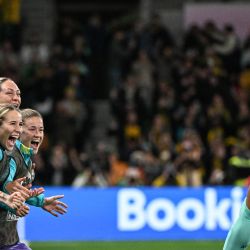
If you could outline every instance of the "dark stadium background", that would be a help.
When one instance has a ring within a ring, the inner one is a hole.
[[[249,185],[250,131],[250,43],[249,22],[244,15],[244,10],[250,9],[249,1],[205,1],[129,0],[125,1],[105,0],[78,1],[74,0],[0,0],[0,75],[12,78],[22,90],[22,108],[30,107],[42,112],[45,124],[45,138],[40,153],[35,157],[36,169],[35,185],[49,187],[60,186],[85,188],[90,186],[100,188],[137,186],[160,187],[233,186],[237,185],[245,187]],[[65,246],[70,249],[132,249],[131,242],[74,242],[70,245],[50,242],[31,242],[32,249],[61,249]],[[196,246],[200,249],[221,249],[224,242],[187,242],[138,242],[135,249],[192,249]],[[211,4],[224,9],[217,17],[211,16],[203,23],[187,23],[192,19],[188,14],[189,8],[196,5],[203,6],[205,17],[211,10]],[[234,46],[226,50],[228,36],[232,39]],[[227,15],[228,6],[232,7],[231,14]],[[242,7],[242,16],[237,11]]]

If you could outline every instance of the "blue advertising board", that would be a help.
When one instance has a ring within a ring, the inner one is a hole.
[[[71,241],[76,240],[80,241],[99,240],[186,240],[192,239],[203,240],[218,240],[225,239],[228,230],[239,214],[240,208],[246,194],[246,189],[238,187],[224,187],[184,188],[171,187],[157,188],[81,188],[77,189],[71,188],[48,188],[47,186],[45,195],[50,196],[58,194],[64,194],[65,196],[62,201],[66,202],[69,206],[68,213],[57,218],[39,208],[32,208],[29,215],[25,218],[25,238],[31,241]]]

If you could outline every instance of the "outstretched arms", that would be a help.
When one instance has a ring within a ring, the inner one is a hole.
[[[5,186],[5,190],[9,193],[12,193],[17,191],[21,193],[21,194],[25,199],[26,200],[30,198],[30,197],[37,196],[42,193],[44,192],[44,188],[42,187],[37,188],[33,189],[29,189],[31,188],[31,184],[27,185],[29,186],[23,186],[22,184],[24,180],[25,182],[26,177],[22,177],[7,183]]]

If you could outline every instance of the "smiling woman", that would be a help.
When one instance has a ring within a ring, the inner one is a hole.
[[[0,104],[0,147],[2,155],[4,169],[1,182],[3,190],[9,193],[19,190],[25,198],[27,204],[43,208],[43,210],[48,212],[54,216],[66,213],[67,205],[59,200],[65,196],[63,195],[57,195],[49,197],[43,197],[44,188],[37,188],[35,192],[30,191],[34,177],[34,168],[31,158],[33,154],[36,154],[43,140],[43,120],[41,115],[35,110],[27,109],[20,111],[12,105],[6,105],[1,108]],[[21,250],[30,250],[30,248],[20,241],[17,229],[18,216],[17,211],[7,211],[4,207],[0,209],[0,249],[8,250],[12,250],[16,249]],[[21,205],[26,207],[21,212],[21,216],[25,216],[29,210],[26,210],[27,205]],[[28,194],[24,193],[23,188],[28,191]],[[11,151],[8,155],[5,151]]]
[[[20,90],[14,81],[9,78],[4,77],[0,77],[0,103],[6,104],[5,103],[11,104],[18,108],[20,108],[19,107],[21,103],[21,94]]]
[[[36,154],[37,153],[42,142],[44,137],[44,130],[43,119],[39,112],[35,110],[31,109],[25,109],[21,111],[23,122],[23,131],[21,135],[21,140],[24,145],[33,149],[34,154]]]
[[[2,104],[4,105],[0,105],[0,143],[3,148],[9,151],[13,150],[16,140],[20,137],[22,126],[22,117],[20,111],[12,105],[7,104],[7,105]]]
[[[7,104],[5,105],[1,104],[0,107],[0,183],[4,182],[9,172],[9,168],[8,164],[9,158],[7,154],[6,155],[6,150],[9,151],[13,150],[15,142],[20,135],[21,131],[22,124],[21,115],[20,111],[12,105]],[[20,206],[24,200],[21,195],[17,192],[10,195],[5,194],[0,191],[0,201],[4,203],[11,208],[16,208]]]
[[[1,104],[0,107],[0,146],[1,146],[3,150],[7,150],[10,151],[13,149],[15,142],[19,137],[21,133],[22,125],[22,117],[20,112],[17,108],[12,105],[8,104]]]
[[[14,141],[14,136],[16,135],[11,134],[10,141],[10,145],[11,147],[13,142],[13,149],[10,154],[11,158],[9,162],[9,172],[5,182],[3,184],[3,188],[6,192],[11,193],[17,189],[25,196],[27,204],[39,207],[56,217],[60,214],[66,213],[67,205],[59,200],[65,196],[63,195],[57,195],[49,197],[45,197],[43,193],[45,189],[41,187],[31,190],[33,180],[35,176],[34,165],[32,161],[32,156],[37,153],[42,142],[44,134],[43,119],[38,111],[30,109],[24,109],[19,113],[21,121],[19,125],[23,124],[22,130],[18,137],[20,139]],[[30,250],[29,247],[20,241],[17,229],[17,224],[18,218],[15,213],[9,213],[0,209],[0,248],[6,250],[12,250],[16,249],[21,250]],[[24,216],[27,215],[23,213],[20,215]]]

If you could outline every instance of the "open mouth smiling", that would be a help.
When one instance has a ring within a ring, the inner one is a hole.
[[[8,144],[12,147],[14,147],[15,143],[18,138],[18,136],[11,136],[13,135],[9,136],[8,140]]]
[[[32,140],[31,143],[32,146],[36,148],[39,146],[40,141],[38,141]]]

